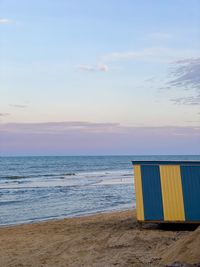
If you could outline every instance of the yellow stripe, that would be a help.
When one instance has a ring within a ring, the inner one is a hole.
[[[160,176],[161,180],[162,198],[163,202],[164,220],[169,221],[183,221],[185,220],[185,216],[183,198],[182,185],[181,181],[180,166],[178,165],[160,165]]]
[[[136,207],[137,219],[143,221],[144,221],[144,213],[143,198],[142,187],[141,170],[140,165],[134,165],[134,176],[135,184],[136,200]]]

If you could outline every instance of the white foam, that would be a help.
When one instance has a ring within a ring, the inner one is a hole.
[[[116,178],[114,179],[106,179],[100,182],[99,185],[110,185],[114,184],[112,185],[117,184],[133,184],[133,179],[131,178]]]
[[[73,176],[64,175],[60,176],[48,177],[45,176],[37,178],[33,177],[18,179],[15,181],[4,180],[0,180],[0,189],[9,189],[32,188],[43,188],[58,187],[79,186],[96,185],[94,186],[103,185],[128,184],[133,184],[133,174],[129,171],[116,170],[114,171],[106,171],[90,172],[86,172],[78,173]]]

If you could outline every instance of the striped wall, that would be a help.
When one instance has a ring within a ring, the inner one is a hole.
[[[137,218],[140,221],[151,221],[182,222],[189,221],[193,222],[197,221],[200,222],[200,162],[133,162],[134,170]]]

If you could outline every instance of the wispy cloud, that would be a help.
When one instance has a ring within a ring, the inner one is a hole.
[[[10,113],[0,113],[0,117],[5,117],[10,115]]]
[[[187,96],[183,97],[171,98],[170,100],[176,104],[183,105],[181,104],[186,105],[200,105],[200,95],[196,95],[194,96]]]
[[[114,52],[104,56],[103,59],[106,61],[114,61],[131,60],[143,60],[156,55],[160,54],[160,50],[163,50],[159,48],[158,49],[154,48],[150,48],[148,49],[140,50],[136,51],[132,51],[118,52]]]
[[[200,58],[187,58],[182,60],[176,61],[172,63],[172,68],[170,77],[171,77],[170,81],[168,81],[168,85],[172,88],[180,88],[188,91],[191,94],[188,96],[183,96],[175,98],[172,98],[171,101],[177,104],[192,105],[200,105]]]
[[[200,146],[199,138],[200,134],[200,127],[176,127],[172,126],[160,127],[129,127],[121,125],[118,123],[102,123],[80,122],[48,122],[44,123],[14,123],[0,124],[0,136],[1,148],[0,153],[3,154],[73,154],[158,154],[198,153]]]
[[[108,65],[115,62],[134,61],[152,62],[156,62],[164,64],[168,64],[173,61],[177,63],[179,59],[184,59],[186,55],[191,56],[198,54],[196,50],[182,49],[174,49],[167,47],[163,47],[157,46],[159,47],[148,47],[144,49],[138,50],[132,50],[128,51],[116,52],[111,53],[101,56],[97,62],[105,62],[101,64],[92,65],[84,64],[80,64],[77,68],[83,71],[90,72],[106,72],[110,69]],[[112,69],[120,69],[119,67],[115,68],[117,67],[112,66],[111,70]],[[167,35],[168,34],[163,34],[163,39],[165,35],[166,39]],[[157,35],[159,35],[158,32]]]
[[[189,56],[198,54],[196,53],[198,52],[194,50],[180,49],[173,49],[166,47],[151,47],[140,50],[133,50],[121,52],[114,52],[106,55],[101,58],[102,62],[121,61],[125,61],[129,60],[133,61],[137,60],[144,61],[155,61],[169,63],[176,60],[181,59],[188,55]]]
[[[151,77],[144,80],[144,82],[146,82],[151,83],[155,81],[157,79],[155,77]]]
[[[10,107],[17,108],[26,108],[29,106],[26,104],[10,104]]]
[[[106,72],[110,69],[109,68],[106,64],[98,64],[94,66],[90,65],[79,65],[78,68],[79,69],[83,71],[92,72]]]
[[[172,64],[173,68],[171,73],[174,78],[169,83],[170,85],[175,86],[190,88],[196,88],[200,89],[200,58],[188,58],[190,59],[185,59],[173,62]]]
[[[36,133],[41,133],[46,134],[46,133],[50,134],[59,133],[64,133],[70,131],[86,131],[93,132],[100,131],[101,133],[102,129],[104,131],[110,130],[109,131],[113,128],[115,128],[119,127],[119,123],[96,123],[88,122],[70,121],[65,122],[67,121],[63,122],[54,122],[34,123],[11,123],[5,124],[5,129],[1,124],[2,130],[8,130],[13,132],[17,132]]]
[[[9,24],[13,23],[13,20],[12,20],[5,18],[0,18],[0,25],[3,24]]]
[[[118,52],[114,52],[100,57],[99,61],[101,62],[105,62],[106,64],[88,65],[79,65],[78,68],[79,69],[83,71],[94,72],[102,71],[105,72],[109,70],[108,63],[114,62],[129,61],[156,61],[168,63],[173,59],[175,59],[174,60],[178,58],[176,54],[176,53],[180,54],[180,51],[177,52],[173,51],[173,54],[170,49],[163,47],[152,47],[141,50],[134,50]]]

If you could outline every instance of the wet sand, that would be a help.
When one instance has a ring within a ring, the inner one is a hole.
[[[44,266],[52,267],[59,266],[142,266],[165,266],[173,262],[192,263],[200,263],[200,229],[194,231],[193,226],[186,227],[170,226],[162,226],[151,224],[147,224],[141,227],[136,220],[134,211],[125,211],[121,212],[107,213],[90,216],[38,223],[0,228],[0,266],[16,266],[20,267],[25,266],[35,266],[33,267]]]

